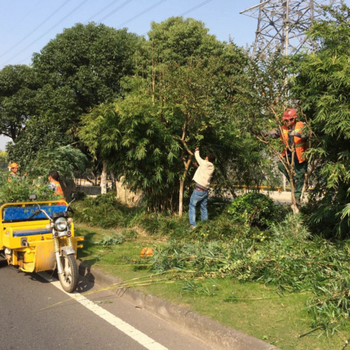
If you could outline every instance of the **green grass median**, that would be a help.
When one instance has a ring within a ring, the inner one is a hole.
[[[169,238],[159,235],[150,235],[140,228],[101,229],[81,224],[76,224],[76,233],[85,237],[84,247],[79,254],[79,258],[85,262],[123,280],[123,285],[152,294],[178,305],[186,306],[199,313],[218,321],[223,324],[268,342],[284,350],[343,350],[350,333],[350,328],[347,324],[337,329],[333,336],[327,337],[323,329],[312,328],[313,319],[306,309],[307,300],[313,297],[312,291],[306,289],[298,291],[290,289],[282,289],[266,283],[244,280],[244,273],[241,278],[229,277],[225,272],[226,257],[219,258],[225,251],[220,251],[220,255],[213,255],[213,261],[222,265],[220,274],[206,261],[206,273],[198,273],[202,268],[195,253],[188,253],[191,255],[185,265],[186,256],[178,252],[176,244],[174,250],[169,251]],[[140,253],[143,247],[150,247],[156,251],[165,252],[169,257],[168,264],[176,262],[176,267],[160,270],[160,254],[156,263],[153,258],[141,258]],[[212,254],[215,247],[211,246],[209,253],[198,244],[202,250],[203,254]]]

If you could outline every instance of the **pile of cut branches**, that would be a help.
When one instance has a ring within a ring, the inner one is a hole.
[[[288,216],[285,222],[272,227],[270,239],[263,241],[257,241],[250,237],[240,238],[231,242],[200,242],[172,241],[156,249],[154,256],[150,261],[151,269],[159,273],[175,269],[179,274],[188,277],[234,278],[243,281],[258,281],[266,284],[275,285],[281,293],[285,291],[292,292],[310,291],[314,296],[308,300],[307,306],[313,318],[313,327],[332,333],[345,322],[349,315],[350,295],[350,271],[348,264],[350,255],[349,242],[332,243],[319,237],[309,238],[307,230],[300,220],[296,222],[295,216]]]

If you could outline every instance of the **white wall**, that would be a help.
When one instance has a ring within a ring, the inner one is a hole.
[[[5,147],[7,143],[7,142],[11,141],[11,138],[8,137],[3,135],[0,135],[0,149],[1,151],[5,151],[6,150]]]

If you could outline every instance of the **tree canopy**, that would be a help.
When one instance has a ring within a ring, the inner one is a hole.
[[[38,83],[35,75],[31,68],[25,65],[11,65],[3,68],[0,72],[0,133],[9,137],[15,141],[25,126],[25,123],[32,114],[35,109],[35,91],[38,87]]]
[[[343,4],[342,8],[328,8],[329,18],[317,23],[311,28],[310,36],[318,42],[318,48],[313,54],[304,54],[294,58],[294,67],[293,72],[297,75],[293,90],[293,95],[300,100],[300,104],[313,132],[312,147],[309,151],[309,159],[314,160],[315,167],[311,184],[316,188],[312,193],[313,213],[311,217],[312,222],[331,234],[336,230],[338,234],[346,234],[349,228],[348,222],[341,219],[340,213],[350,200],[349,186],[350,182],[350,150],[349,146],[350,132],[350,78],[349,74],[350,64],[349,60],[350,50],[349,41],[350,31],[349,8]]]
[[[78,145],[77,132],[82,115],[88,113],[93,107],[105,102],[110,102],[122,95],[121,84],[121,79],[132,73],[134,68],[134,54],[139,41],[137,35],[129,33],[125,30],[117,30],[106,26],[91,23],[87,25],[79,24],[66,30],[48,43],[41,52],[34,55],[32,67],[15,67],[17,81],[23,75],[18,74],[23,71],[32,78],[16,84],[16,80],[7,76],[15,69],[7,67],[1,72],[4,77],[3,82],[4,95],[3,102],[4,106],[8,107],[9,103],[5,93],[11,96],[12,105],[8,112],[4,109],[4,118],[0,118],[0,122],[4,119],[3,133],[16,138],[15,145],[9,145],[9,157],[21,163],[24,168],[31,164],[35,156],[39,153],[43,154],[74,142]],[[18,97],[21,92],[29,90],[25,84],[27,80],[38,83],[30,91],[31,95],[26,94],[22,99]],[[27,112],[24,108],[29,105],[33,108]],[[20,86],[21,90],[17,93],[16,86]],[[18,129],[22,131],[18,139]],[[5,84],[6,81],[11,81],[11,85]],[[13,113],[17,108],[19,113]]]
[[[328,232],[346,232],[348,225],[341,215],[346,216],[349,200],[350,163],[348,142],[350,136],[349,81],[349,8],[345,5],[327,9],[327,17],[313,25],[309,34],[317,44],[315,52],[283,57],[278,51],[263,59],[250,57],[246,51],[231,42],[221,42],[211,35],[203,23],[190,18],[172,17],[160,23],[153,22],[147,38],[139,37],[125,29],[119,30],[95,23],[79,24],[65,30],[34,55],[32,66],[8,66],[0,71],[0,132],[13,138],[14,144],[8,146],[8,157],[34,172],[39,161],[48,164],[46,155],[52,155],[59,149],[63,165],[76,160],[83,153],[105,173],[109,168],[119,177],[123,176],[127,185],[134,190],[141,190],[149,209],[177,211],[181,214],[189,192],[193,171],[193,149],[200,147],[202,157],[211,152],[217,155],[215,179],[234,192],[233,184],[257,185],[274,178],[271,165],[281,145],[280,139],[267,145],[259,139],[259,131],[280,126],[280,118],[285,108],[296,108],[311,134],[311,147],[308,152],[312,176],[309,183],[314,189],[310,198],[311,223],[320,224],[332,217]],[[74,148],[80,151],[73,157]]]
[[[122,94],[120,82],[123,77],[132,74],[134,67],[134,54],[138,44],[138,38],[135,34],[129,33],[124,29],[118,30],[100,24],[90,23],[86,25],[78,24],[71,28],[65,29],[63,33],[59,34],[44,47],[41,52],[34,55],[33,62],[33,69],[38,76],[43,86],[42,93],[49,97],[41,107],[41,113],[50,118],[70,124],[78,120],[80,115],[88,112],[92,107],[114,99]],[[74,108],[66,108],[67,101],[69,106]]]
[[[150,40],[143,46],[142,59],[143,64],[136,69],[136,75],[126,78],[122,86],[127,93],[123,98],[118,100],[112,108],[102,105],[94,112],[84,118],[84,123],[80,135],[86,145],[105,159],[108,158],[110,166],[122,172],[128,185],[134,190],[142,190],[149,206],[155,209],[174,209],[182,206],[183,197],[189,191],[190,176],[195,169],[191,166],[194,147],[201,146],[203,156],[210,152],[216,153],[220,158],[220,173],[225,174],[229,168],[233,168],[231,163],[232,159],[253,154],[252,149],[257,147],[256,143],[244,142],[245,147],[240,147],[241,141],[235,143],[236,136],[241,135],[239,121],[236,117],[237,106],[234,102],[236,95],[247,78],[243,79],[248,58],[244,51],[233,44],[221,43],[211,36],[201,22],[179,18],[172,18],[158,25],[154,23],[149,34]],[[175,42],[190,41],[186,46],[191,50],[181,50]],[[236,152],[236,147],[247,152]],[[113,150],[115,157],[107,156]],[[247,138],[252,140],[251,135],[245,134]],[[240,169],[248,170],[246,165]],[[105,130],[102,135],[99,130]],[[154,57],[148,61],[147,57]]]

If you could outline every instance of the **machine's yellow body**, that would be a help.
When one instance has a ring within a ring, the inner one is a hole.
[[[45,217],[29,218],[35,211],[37,207],[33,202],[22,202],[20,203],[11,203],[5,204],[0,207],[0,251],[3,251],[6,258],[9,264],[17,266],[23,271],[28,272],[37,272],[55,269],[56,265],[54,240],[49,220]],[[67,202],[58,201],[38,202],[39,206],[44,206],[49,215],[52,212],[58,211],[67,206]],[[85,239],[82,237],[74,237],[74,226],[72,222],[69,228],[71,232],[71,243],[76,255],[78,248],[82,247],[78,242]],[[67,245],[63,240],[67,240],[66,236],[58,239],[62,241],[62,246]]]

